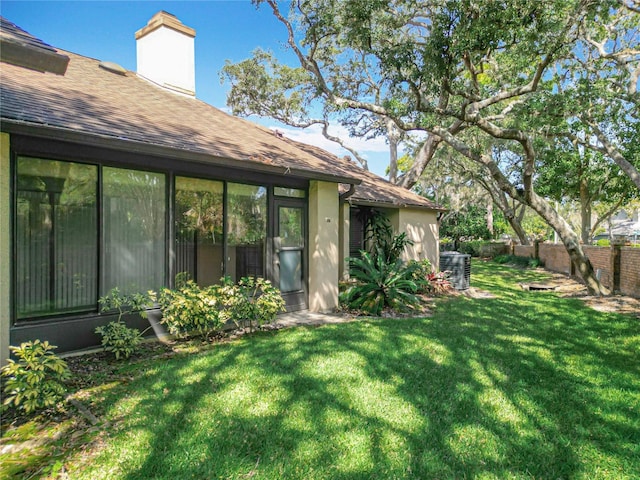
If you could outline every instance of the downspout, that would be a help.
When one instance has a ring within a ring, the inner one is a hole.
[[[344,205],[349,197],[355,193],[356,189],[356,185],[352,183],[347,191],[339,195],[339,212],[340,222],[339,249],[341,258],[339,272],[339,277],[344,281],[348,280],[349,276],[349,249],[348,249],[350,230],[350,213],[348,213],[349,219],[345,218],[345,210]]]
[[[349,190],[339,195],[339,199],[342,203],[344,202],[351,196],[355,193],[356,189],[356,185],[354,184],[350,184],[350,186]]]

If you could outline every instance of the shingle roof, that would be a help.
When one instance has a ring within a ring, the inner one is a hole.
[[[3,128],[25,128],[54,133],[58,136],[88,141],[99,139],[101,145],[122,150],[151,151],[182,158],[189,153],[189,159],[240,168],[276,171],[301,177],[323,179],[344,183],[361,184],[351,198],[356,201],[439,209],[432,202],[361,169],[351,162],[318,148],[281,137],[269,129],[230,115],[197,99],[169,92],[129,71],[121,75],[101,67],[98,60],[56,49],[56,54],[70,58],[65,75],[53,75],[2,63],[0,70],[0,115]],[[35,39],[37,45],[52,48]]]
[[[361,182],[357,187],[354,193],[349,197],[349,201],[354,204],[408,207],[418,207],[442,211],[447,210],[443,207],[439,206],[428,199],[397,185],[393,184],[373,173],[362,169],[352,164],[358,171],[357,175]],[[300,148],[314,155],[327,157],[331,163],[347,162],[352,163],[348,160],[342,159],[320,148],[291,140],[286,141],[294,143]],[[341,185],[340,189],[341,193],[347,192],[350,186],[346,185]]]
[[[6,19],[0,16],[0,59],[4,62],[29,68],[41,71],[47,71],[59,74],[64,74],[69,60],[65,55],[60,55],[56,49],[30,34]]]

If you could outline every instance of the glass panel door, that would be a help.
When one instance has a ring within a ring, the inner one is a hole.
[[[307,307],[305,280],[305,206],[303,202],[276,200],[275,210],[276,214],[275,224],[274,253],[273,257],[274,263],[274,283],[281,291],[287,305],[287,310],[299,310]]]
[[[302,228],[304,210],[299,207],[290,207],[280,206],[278,209],[278,230],[277,235],[280,244],[278,254],[280,283],[279,287],[282,293],[302,290],[302,253],[304,246],[304,236]]]

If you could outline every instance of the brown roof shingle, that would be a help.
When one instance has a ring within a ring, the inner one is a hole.
[[[0,64],[0,112],[3,128],[25,128],[79,137],[84,141],[99,139],[101,143],[120,150],[149,148],[181,159],[186,152],[192,160],[258,170],[267,169],[306,178],[315,178],[359,185],[351,201],[441,209],[428,200],[361,169],[354,164],[319,148],[283,138],[266,128],[230,115],[195,98],[171,93],[129,71],[123,75],[101,68],[98,60],[58,50],[56,54],[70,58],[65,75],[53,75],[5,63]]]

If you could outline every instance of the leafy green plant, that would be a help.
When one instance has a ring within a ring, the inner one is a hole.
[[[536,268],[542,266],[542,260],[534,258],[517,256],[513,255],[499,255],[493,258],[493,262],[501,264],[508,264],[516,266],[523,268]]]
[[[415,266],[415,270],[413,274],[412,273],[412,278],[416,284],[417,289],[417,293],[428,293],[430,290],[430,283],[428,279],[430,274],[432,273],[432,267],[431,262],[427,259],[423,259],[419,261],[412,260],[408,263]]]
[[[365,244],[369,245],[369,252],[374,257],[382,257],[385,262],[390,263],[395,263],[401,256],[406,246],[413,245],[413,241],[408,238],[405,232],[399,234],[394,236],[393,232],[393,228],[389,219],[381,212],[373,209],[367,211],[366,222],[366,231]]]
[[[230,317],[239,328],[249,327],[251,332],[255,326],[261,326],[274,321],[278,313],[285,311],[285,303],[279,290],[271,284],[271,282],[260,277],[242,277],[236,285],[232,284],[228,276],[225,280],[223,290],[225,298],[225,305],[228,309]]]
[[[419,290],[414,277],[421,268],[418,262],[405,264],[399,259],[392,263],[387,263],[382,256],[374,256],[364,251],[361,258],[350,258],[351,276],[355,283],[341,295],[341,301],[353,309],[359,310],[367,314],[379,315],[385,307],[399,311],[407,310],[418,305],[419,301],[415,294]]]
[[[155,299],[155,292],[125,294],[120,291],[118,287],[115,287],[106,295],[99,299],[102,312],[107,312],[115,310],[118,312],[118,319],[106,325],[97,327],[94,331],[102,337],[102,345],[106,351],[112,352],[116,359],[125,358],[129,358],[135,351],[142,341],[142,333],[137,329],[127,327],[122,319],[123,315],[128,312],[139,314],[143,318],[147,318],[147,308],[152,305]]]
[[[8,347],[19,360],[9,359],[7,365],[1,369],[2,376],[6,378],[4,390],[5,398],[3,404],[7,406],[12,404],[19,409],[29,413],[42,408],[54,406],[63,396],[66,390],[63,382],[70,376],[66,362],[53,353],[56,346],[51,345],[46,341],[35,340],[22,343],[19,347],[13,346]]]
[[[142,340],[142,335],[138,329],[128,327],[122,322],[113,321],[104,326],[99,326],[94,331],[102,337],[102,345],[105,351],[112,352],[117,360],[121,358],[128,358],[136,351]]]
[[[202,288],[192,280],[181,280],[181,285],[175,289],[166,288],[161,291],[158,300],[163,316],[162,323],[166,325],[171,334],[179,337],[183,337],[193,334],[205,336],[221,328],[228,318],[222,299],[221,285],[214,285]]]

